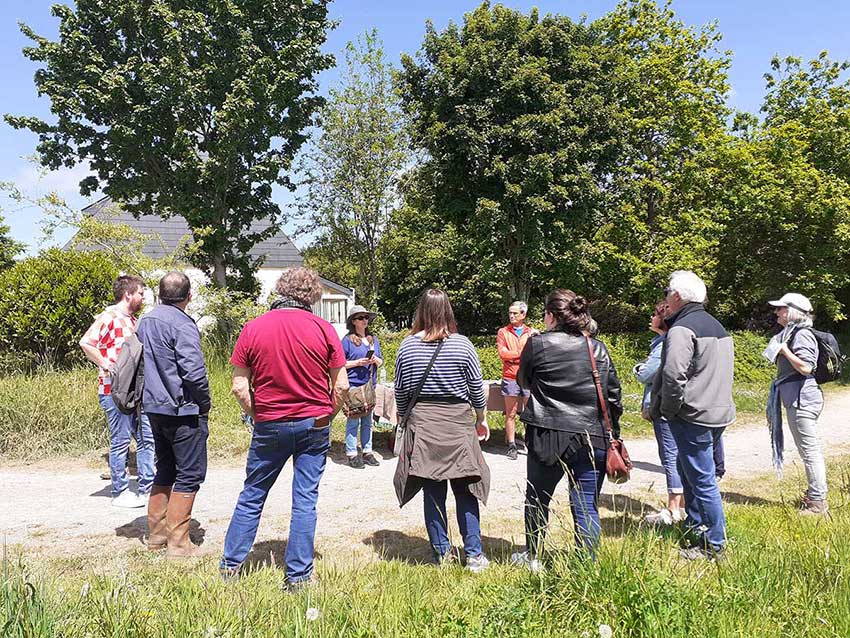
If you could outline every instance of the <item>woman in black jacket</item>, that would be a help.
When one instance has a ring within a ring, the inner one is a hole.
[[[513,555],[515,562],[526,565],[534,571],[539,569],[552,494],[566,471],[569,481],[571,511],[575,524],[576,545],[592,558],[600,536],[598,498],[604,478],[608,438],[593,378],[588,344],[590,342],[611,419],[614,437],[619,437],[619,418],[622,413],[620,382],[606,347],[602,342],[588,336],[594,326],[586,300],[569,290],[559,289],[549,294],[546,300],[544,320],[547,331],[531,338],[522,351],[517,379],[520,386],[531,391],[530,399],[520,418],[526,424],[527,455],[527,485],[525,511],[526,552]]]

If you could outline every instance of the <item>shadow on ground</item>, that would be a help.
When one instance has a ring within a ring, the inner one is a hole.
[[[374,552],[383,560],[396,560],[413,565],[434,564],[434,553],[427,538],[423,536],[407,534],[401,531],[384,529],[377,531],[363,540],[364,544],[371,547]],[[501,538],[486,536],[481,537],[483,553],[492,560],[501,561],[507,561],[514,552],[521,551],[522,548],[511,541]],[[453,545],[462,549],[462,539],[451,538]]]
[[[147,515],[137,517],[132,521],[116,528],[115,531],[117,537],[137,540],[144,545],[148,532]],[[189,533],[191,541],[196,545],[200,546],[204,543],[206,532],[197,519],[191,519]]]

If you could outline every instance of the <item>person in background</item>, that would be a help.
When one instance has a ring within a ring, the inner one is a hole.
[[[490,566],[481,545],[479,500],[486,505],[490,482],[490,472],[480,448],[479,440],[490,436],[485,419],[486,400],[480,364],[476,350],[469,340],[458,333],[452,308],[446,293],[431,288],[420,297],[415,314],[411,334],[404,339],[398,351],[395,367],[395,393],[399,415],[406,415],[406,429],[394,479],[396,494],[402,507],[422,489],[426,529],[437,561],[440,565],[453,557],[448,535],[446,501],[448,482],[455,496],[459,529],[463,537],[466,569],[477,574]]]
[[[505,439],[507,446],[507,457],[512,460],[516,460],[518,455],[515,431],[517,414],[523,410],[529,395],[529,391],[519,387],[516,381],[516,376],[521,354],[529,337],[539,332],[525,325],[525,320],[527,313],[527,304],[522,301],[514,301],[508,309],[509,324],[499,329],[496,339],[498,352],[503,364],[501,391],[505,404]]]
[[[649,327],[652,332],[656,333],[651,342],[649,355],[646,360],[635,365],[634,372],[637,378],[645,387],[642,404],[642,416],[652,422],[657,443],[659,457],[665,474],[668,497],[666,507],[656,513],[646,516],[644,520],[647,524],[670,526],[685,519],[683,485],[677,469],[678,449],[665,417],[651,419],[649,413],[653,383],[661,363],[661,355],[667,331],[667,326],[664,319],[667,309],[666,302],[662,300],[656,303],[651,317]]]
[[[574,523],[576,546],[586,555],[593,557],[601,535],[598,499],[604,479],[609,436],[604,422],[590,360],[591,350],[597,367],[612,423],[612,436],[619,439],[619,418],[622,413],[621,390],[616,370],[605,345],[587,334],[592,327],[587,300],[570,290],[556,289],[546,297],[544,319],[546,331],[530,338],[521,356],[517,379],[520,386],[531,390],[530,400],[520,417],[526,426],[526,444],[528,448],[525,520],[526,551],[512,555],[512,561],[536,572],[540,570],[540,560],[549,517],[549,506],[556,487],[566,473],[568,477],[570,506]]]
[[[187,557],[193,555],[196,547],[191,541],[189,531],[195,498],[206,476],[207,464],[208,414],[211,408],[211,396],[199,331],[194,321],[185,311],[192,297],[190,280],[183,272],[171,271],[159,281],[159,304],[140,321],[138,336],[143,348],[144,377],[143,406],[150,419],[157,457],[155,477],[148,507],[148,549],[154,551],[166,548],[167,557]]]
[[[360,469],[365,465],[376,466],[381,465],[373,454],[372,437],[372,426],[375,397],[374,387],[376,383],[375,372],[383,363],[379,341],[369,330],[369,324],[377,315],[358,304],[350,309],[346,322],[347,333],[341,341],[346,360],[345,365],[349,382],[348,402],[342,407],[346,417],[346,436],[345,443],[349,466]],[[359,429],[362,458],[358,455],[357,441]]]
[[[732,393],[734,366],[734,344],[732,338],[719,322],[704,309],[707,293],[705,283],[692,271],[674,271],[664,295],[669,314],[666,320],[668,331],[657,376],[653,383],[650,410],[651,419],[666,418],[678,449],[679,473],[683,483],[686,514],[684,539],[694,541],[679,553],[686,559],[721,559],[726,546],[726,524],[720,492],[717,484],[713,445],[726,426],[734,422],[736,414]]]
[[[813,374],[818,362],[819,345],[812,331],[813,322],[812,318],[813,308],[809,299],[799,293],[787,293],[778,300],[768,302],[775,310],[777,321],[783,330],[772,342],[778,343],[778,352],[774,355],[777,368],[776,378],[771,387],[771,392],[779,395],[772,402],[780,412],[779,419],[781,428],[781,406],[785,407],[789,428],[805,468],[808,486],[802,500],[801,515],[823,515],[828,514],[826,466],[818,435],[818,419],[824,404],[823,392]]]
[[[287,589],[294,590],[314,584],[314,544],[320,481],[325,469],[330,443],[331,421],[344,404],[348,390],[348,377],[344,372],[345,358],[338,335],[331,324],[312,313],[312,307],[322,296],[321,280],[314,271],[298,266],[284,270],[276,285],[277,299],[269,312],[245,324],[237,340],[231,360],[234,367],[232,390],[244,413],[254,420],[254,428],[246,465],[246,478],[226,534],[220,572],[224,579],[236,578],[253,545],[266,499],[287,461],[293,459],[291,520],[284,559]]]
[[[127,415],[119,411],[111,397],[111,375],[125,340],[136,330],[136,314],[143,308],[145,283],[139,276],[121,275],[113,283],[112,291],[114,303],[106,308],[95,320],[79,343],[86,357],[98,367],[98,395],[100,405],[106,416],[110,438],[109,457],[112,503],[114,507],[139,508],[147,505],[155,473],[154,440],[149,420],[144,412],[139,419],[136,414]],[[127,474],[127,463],[131,438],[135,439],[137,448],[138,494],[134,494],[129,488],[129,480]]]

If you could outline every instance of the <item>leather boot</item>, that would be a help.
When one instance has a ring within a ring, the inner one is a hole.
[[[167,540],[166,514],[170,495],[171,495],[171,487],[154,485],[149,496],[148,507],[148,537],[147,546],[150,551],[158,551],[166,548]]]
[[[190,541],[189,532],[192,511],[196,493],[173,492],[169,500],[166,518],[168,538],[166,557],[173,558],[190,557],[195,555],[196,546]]]

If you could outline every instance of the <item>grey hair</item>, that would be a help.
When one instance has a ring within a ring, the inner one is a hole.
[[[702,279],[691,271],[681,270],[671,273],[669,284],[669,289],[678,293],[682,301],[688,302],[705,303],[707,296],[707,291],[706,286]]]
[[[517,308],[523,313],[527,313],[528,307],[527,303],[523,301],[513,301],[515,302],[511,303],[510,308],[516,307]]]
[[[813,320],[811,314],[802,311],[787,305],[788,314],[787,315],[787,321],[789,325],[793,324],[798,327],[813,327]]]

